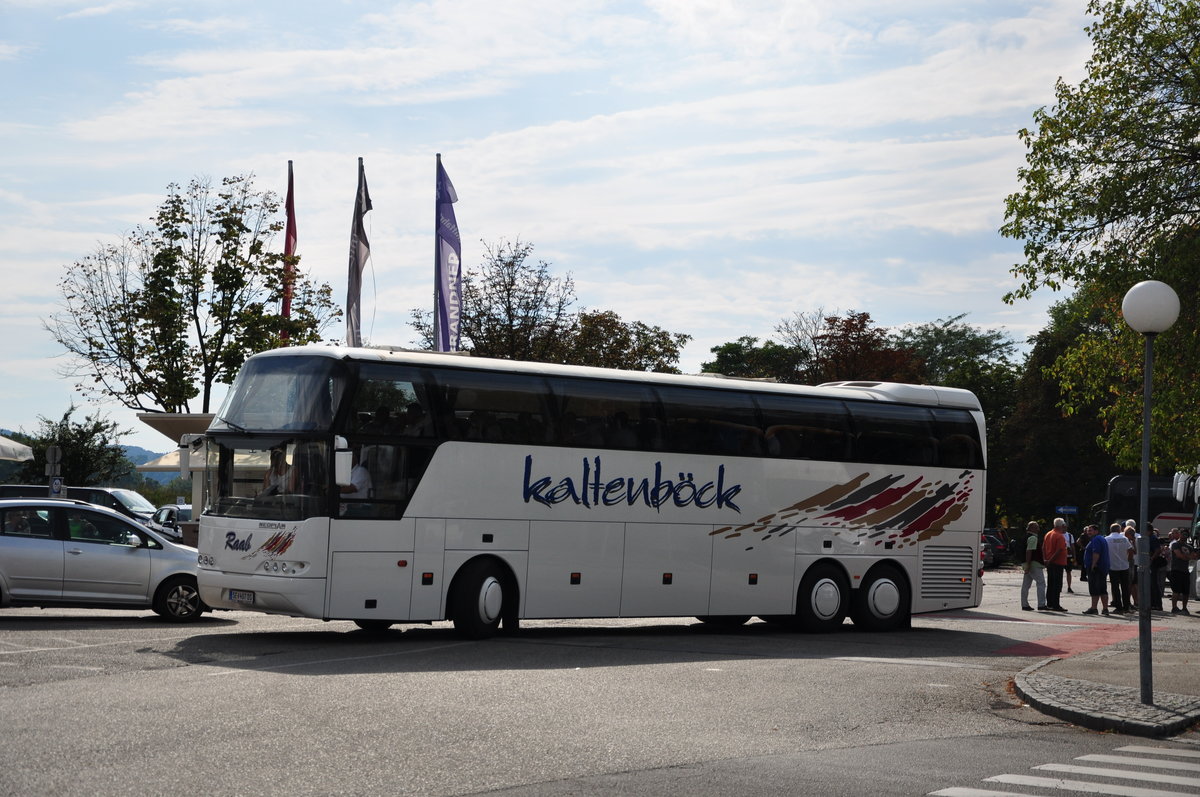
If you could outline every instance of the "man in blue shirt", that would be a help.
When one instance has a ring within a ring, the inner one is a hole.
[[[1103,615],[1109,615],[1107,585],[1110,562],[1109,545],[1107,539],[1099,533],[1099,526],[1091,525],[1084,529],[1086,544],[1082,557],[1082,563],[1088,574],[1087,579],[1091,601],[1091,607],[1082,613],[1094,615],[1098,614],[1097,605],[1099,601],[1103,602]]]

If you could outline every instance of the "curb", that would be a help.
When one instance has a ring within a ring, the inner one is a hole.
[[[1162,737],[1178,734],[1200,721],[1200,697],[1155,693],[1153,704],[1148,706],[1140,702],[1140,689],[1073,679],[1038,672],[1042,667],[1062,659],[1052,656],[1027,667],[1015,676],[1014,687],[1021,698],[1045,714],[1097,731],[1112,731],[1144,737]]]

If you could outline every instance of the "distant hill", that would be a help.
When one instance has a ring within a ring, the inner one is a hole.
[[[138,446],[123,446],[126,456],[135,466],[140,465],[162,456],[167,452],[154,452]],[[147,479],[161,484],[165,484],[178,477],[178,472],[149,472],[141,474]]]

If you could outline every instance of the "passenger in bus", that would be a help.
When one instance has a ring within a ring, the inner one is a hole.
[[[392,422],[391,410],[386,406],[379,406],[374,411],[366,422],[362,426],[362,431],[380,434],[391,432]]]
[[[363,500],[373,498],[373,484],[371,475],[364,459],[371,455],[372,446],[354,448],[353,465],[350,476],[351,483],[346,485],[340,485],[339,489],[343,499],[358,499]],[[370,504],[341,503],[341,511],[342,515],[357,516],[363,516],[370,513]]]
[[[414,402],[409,404],[403,417],[402,434],[406,436],[425,437],[433,437],[433,428],[432,417],[427,414],[419,403]]]
[[[268,496],[277,495],[285,491],[289,486],[288,482],[290,474],[286,459],[284,449],[272,449],[270,456],[270,465],[263,479],[263,485],[259,496]]]

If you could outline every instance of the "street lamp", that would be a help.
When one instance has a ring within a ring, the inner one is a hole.
[[[1139,527],[1140,535],[1137,539],[1137,562],[1138,573],[1140,699],[1144,705],[1153,704],[1150,613],[1151,593],[1151,570],[1149,564],[1149,524],[1148,511],[1153,349],[1154,336],[1170,328],[1178,318],[1180,307],[1178,296],[1171,287],[1162,282],[1150,280],[1137,283],[1125,294],[1122,304],[1122,314],[1127,324],[1144,337],[1143,429],[1140,486]]]

